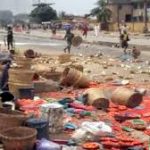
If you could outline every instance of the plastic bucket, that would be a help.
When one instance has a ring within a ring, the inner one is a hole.
[[[43,120],[39,119],[35,119],[34,118],[27,120],[27,123],[26,121],[27,126],[33,128],[37,130],[37,139],[40,140],[43,138],[50,140],[49,139],[49,134],[48,121],[41,119]]]
[[[20,88],[19,91],[19,98],[22,99],[33,99],[34,97],[34,88]]]
[[[49,125],[49,132],[52,133],[61,133],[63,131],[63,127],[64,111],[63,106],[58,103],[52,103],[48,104],[45,104],[41,105],[41,118],[43,118],[43,119],[48,121]]]

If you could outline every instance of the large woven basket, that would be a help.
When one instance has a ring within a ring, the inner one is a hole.
[[[72,41],[72,45],[75,47],[78,47],[83,41],[82,37],[78,36],[75,36]]]
[[[9,82],[14,82],[18,83],[31,84],[33,79],[34,73],[33,71],[23,69],[19,69],[15,68],[17,69],[10,69],[9,72]]]
[[[83,95],[84,95],[84,96],[86,100],[86,104],[91,105],[92,105],[98,109],[106,110],[109,106],[109,99],[107,98],[104,90],[97,88],[90,88],[86,90]]]
[[[3,146],[4,144],[4,149],[7,150],[32,150],[36,141],[36,139],[37,131],[35,129],[24,127],[15,127],[13,128],[12,128],[5,130],[2,132],[1,131],[0,137],[2,140]]]
[[[19,91],[19,89],[27,88],[31,88],[34,86],[31,84],[25,84],[21,83],[9,82],[9,89],[12,94],[16,97],[19,97],[20,96]]]
[[[83,73],[75,69],[66,67],[63,72],[60,80],[61,85],[67,86],[71,86],[79,88],[85,88],[89,87],[89,81],[83,74]]]
[[[23,112],[18,111],[14,111],[3,108],[0,108],[0,132],[4,130],[5,129],[12,127],[21,126],[24,122],[25,121],[29,118],[22,113]]]
[[[63,55],[59,55],[58,59],[61,64],[66,63],[71,61],[71,55],[67,54],[61,54]]]
[[[111,99],[113,103],[121,105],[124,105],[128,107],[132,108],[136,107],[140,105],[143,99],[143,98],[142,94],[139,93],[134,91],[134,90],[126,88],[121,87],[117,88],[117,89],[113,91]]]
[[[30,69],[32,64],[32,59],[31,58],[27,58],[19,56],[15,57],[14,59],[18,66],[20,66],[22,68]]]

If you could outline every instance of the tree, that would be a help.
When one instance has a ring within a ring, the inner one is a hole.
[[[57,14],[55,10],[48,4],[42,3],[41,3],[37,5],[36,8],[32,11],[30,15],[34,20],[35,21],[38,23],[39,23],[43,22],[57,19]]]
[[[97,6],[97,7],[91,10],[91,14],[92,16],[96,16],[99,23],[100,21],[102,26],[103,24],[104,26],[103,27],[104,29],[108,29],[108,21],[110,20],[111,16],[111,11],[107,8],[107,4],[106,0],[98,0],[96,4]]]

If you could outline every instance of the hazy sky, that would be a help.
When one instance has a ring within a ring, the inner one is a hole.
[[[71,13],[79,15],[84,15],[84,14],[89,12],[94,6],[94,5],[97,0],[41,0],[44,1],[55,3],[56,4],[52,6],[58,11],[62,11],[63,10],[67,12],[67,13]],[[9,9],[13,11],[15,13],[23,13],[23,12],[27,13],[31,11],[32,7],[32,5],[33,1],[35,2],[39,0],[37,0],[3,0],[3,2],[0,6],[0,10]]]

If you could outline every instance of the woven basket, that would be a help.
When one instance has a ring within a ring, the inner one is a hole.
[[[71,86],[79,88],[85,88],[89,87],[89,81],[83,74],[83,73],[75,69],[71,68],[69,68],[68,67],[63,71],[60,81],[61,85],[67,86]]]
[[[22,68],[30,69],[32,64],[32,59],[30,58],[21,57],[20,55],[20,57],[18,56],[13,59],[16,61],[17,65],[18,65]]]
[[[7,150],[32,150],[36,141],[36,139],[37,131],[35,129],[24,127],[13,127],[15,128],[11,128],[3,131],[0,135],[0,136],[2,140],[3,146],[4,144],[4,149]]]
[[[73,68],[82,72],[84,71],[84,67],[81,65],[71,65],[68,67]]]
[[[61,64],[66,63],[71,61],[71,55],[67,54],[63,54],[59,56],[58,59]]]
[[[101,109],[106,110],[109,106],[109,99],[106,97],[105,92],[104,90],[97,88],[90,88],[86,90],[83,95],[85,96],[86,100],[86,104],[91,105],[92,105],[98,109]]]
[[[9,72],[9,82],[14,82],[18,83],[31,84],[33,79],[34,73],[33,71],[22,69],[10,69]]]
[[[33,51],[35,50],[29,49],[25,51],[24,54],[26,58],[35,58],[36,57],[36,53]]]
[[[12,94],[16,97],[17,97],[21,96],[19,94],[19,89],[26,88],[31,88],[34,86],[31,84],[25,84],[21,83],[9,82],[9,89]]]
[[[113,103],[121,105],[124,105],[128,107],[132,108],[136,107],[140,105],[143,99],[143,96],[139,93],[138,93],[133,90],[126,88],[121,87],[117,88],[117,89],[113,91],[111,100],[112,100]]]
[[[72,45],[75,47],[78,47],[83,41],[82,37],[78,36],[75,36],[72,41]]]
[[[3,108],[0,108],[0,132],[1,132],[5,129],[12,127],[21,126],[24,122],[25,121],[29,118],[22,113],[23,112],[18,111],[14,111]]]

